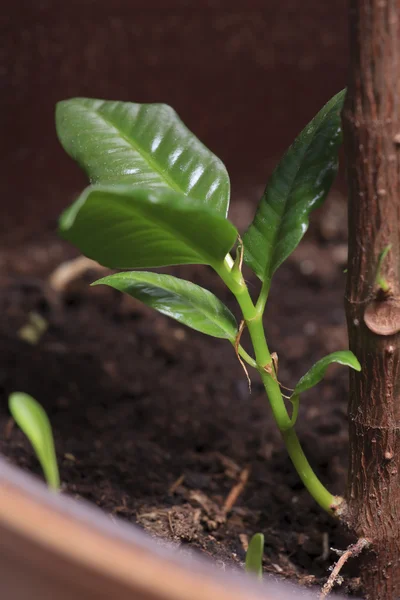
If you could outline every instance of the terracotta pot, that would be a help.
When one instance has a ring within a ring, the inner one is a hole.
[[[156,540],[148,538],[142,531],[124,522],[112,520],[96,508],[64,496],[48,492],[45,486],[0,458],[0,598],[7,600],[199,600],[291,600],[300,597],[314,599],[314,595],[268,578],[262,587],[238,571],[222,572],[198,557],[166,549]]]

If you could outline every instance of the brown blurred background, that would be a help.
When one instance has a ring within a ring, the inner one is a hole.
[[[83,176],[58,146],[53,123],[54,104],[60,99],[78,95],[144,102],[161,101],[172,105],[191,129],[226,163],[233,184],[233,200],[248,198],[252,208],[276,161],[295,135],[323,104],[346,83],[347,49],[346,21],[347,13],[345,0],[328,3],[316,0],[74,0],[3,0],[0,21],[1,144],[2,154],[0,245],[31,239],[55,228],[57,215],[86,182]]]

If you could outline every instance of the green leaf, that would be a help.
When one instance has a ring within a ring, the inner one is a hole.
[[[357,371],[361,371],[361,367],[359,362],[355,356],[351,351],[337,351],[327,356],[315,363],[307,373],[300,379],[295,388],[292,396],[296,396],[317,385],[324,378],[327,368],[333,363],[337,363],[351,368]]]
[[[33,398],[27,394],[20,392],[15,392],[10,395],[9,400],[9,408],[14,420],[29,440],[33,447],[37,457],[40,463],[49,487],[57,491],[60,486],[60,481],[52,431],[50,423],[46,413],[41,405]]]
[[[344,89],[329,101],[310,123],[306,126],[286,153],[273,173],[262,198],[253,222],[243,237],[245,251],[244,260],[262,281],[270,279],[275,271],[297,246],[307,229],[310,212],[321,204],[325,198],[335,177],[338,166],[338,149],[342,140],[340,113],[342,109],[345,93]]]
[[[259,579],[262,579],[262,561],[264,549],[264,534],[258,533],[251,538],[246,555],[245,564],[245,570],[249,573],[253,573],[257,575]]]
[[[213,265],[221,263],[235,242],[237,235],[235,227],[218,213],[198,202],[167,188],[152,189],[131,187],[126,185],[102,186],[98,185],[87,188],[80,197],[61,217],[60,228],[63,237],[77,246],[82,253],[110,268],[143,268],[164,266],[178,264],[206,264]]]
[[[126,273],[119,273],[105,277],[97,281],[92,285],[104,284],[126,293],[164,314],[196,330],[214,337],[227,339],[234,342],[237,332],[237,324],[234,316],[214,294],[207,290],[190,282],[168,275],[149,272],[130,272]]]
[[[196,138],[185,126],[172,108],[164,104],[142,104],[81,98],[75,98],[57,103],[56,114],[56,126],[59,139],[67,153],[78,162],[93,183],[121,183],[153,188],[166,187],[200,201],[226,217],[229,205],[230,187],[229,176],[223,163]]]

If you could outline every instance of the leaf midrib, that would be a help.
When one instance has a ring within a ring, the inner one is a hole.
[[[285,216],[288,199],[291,193],[301,167],[302,161],[316,135],[317,132],[328,116],[332,112],[329,109],[325,114],[314,131],[307,145],[303,150],[301,159],[295,173],[290,186],[290,190],[285,199],[283,215]],[[266,277],[271,278],[271,265],[273,264],[276,253],[276,241],[280,236],[284,219],[284,217],[279,217],[279,225],[274,236],[271,245],[274,249],[264,268],[262,264],[260,264],[261,268],[260,270],[264,281]],[[263,232],[257,227],[256,227],[262,236]],[[255,256],[253,255],[254,259],[258,262]]]
[[[310,146],[322,124],[325,122],[327,116],[332,111],[328,111],[315,129],[309,140],[309,142],[304,149],[297,169],[290,185],[290,189],[288,193],[284,202],[284,206],[283,217],[281,217],[279,221],[279,225],[273,238],[273,244],[274,250],[271,256],[269,263],[265,272],[266,275],[268,269],[268,276],[271,277],[271,266],[274,261],[276,253],[276,241],[280,236],[282,226],[286,216],[286,208],[296,180],[302,166],[302,162],[304,158],[307,153]]]
[[[160,177],[171,188],[185,195],[187,195],[184,189],[175,183],[173,179],[169,177],[165,171],[161,169],[157,162],[153,159],[151,155],[146,151],[130,137],[125,134],[108,118],[97,109],[93,109],[87,108],[88,111],[92,111],[96,116],[102,119],[107,125],[115,130],[121,138],[125,140],[141,157]]]
[[[208,265],[212,266],[216,264],[217,259],[209,254],[205,249],[201,247],[190,238],[185,235],[182,229],[178,231],[170,223],[163,219],[154,211],[150,216],[146,210],[150,203],[145,199],[141,198],[138,203],[137,200],[132,208],[140,213],[140,217],[152,225],[155,221],[160,228],[165,230],[169,233],[173,240],[178,239],[189,248],[194,250],[199,258],[206,258]],[[130,197],[123,194],[118,194],[116,190],[109,189],[100,185],[97,189],[92,191],[116,193],[119,198],[122,198],[128,201]],[[187,212],[198,213],[198,207],[188,204],[183,212]],[[128,218],[132,219],[131,207],[123,202],[122,205],[123,210],[127,212]],[[158,206],[165,206],[166,202],[158,198],[153,205]],[[206,209],[201,204],[201,213],[208,213],[213,216],[210,209]],[[173,207],[179,211],[180,205]],[[217,212],[215,216],[222,218]],[[89,196],[85,199],[88,200]],[[197,204],[196,200],[193,201]]]
[[[160,286],[160,284],[155,284],[151,282],[139,278],[135,281],[142,283],[146,283],[151,285],[163,291],[167,291],[171,294],[173,294],[183,301],[190,305],[195,311],[199,311],[198,305],[194,304],[192,300],[181,293],[174,291],[169,290],[171,289],[165,288]],[[204,315],[215,325],[222,331],[230,335],[228,339],[233,339],[235,336],[231,336],[229,331],[221,326],[221,323],[216,321],[206,312],[202,310],[202,314]],[[121,280],[119,281],[124,281],[124,278],[117,275],[115,278]],[[201,287],[202,291],[208,291],[203,289]]]
[[[200,258],[203,256],[208,260],[208,264],[211,266],[216,263],[216,259],[210,255],[207,251],[200,247],[184,234],[182,230],[177,231],[170,223],[164,220],[160,219],[156,213],[154,219],[160,227],[165,229],[169,232],[173,239],[175,239],[179,236],[185,245],[192,247]],[[153,217],[153,215],[149,216],[145,211],[141,211],[142,216],[149,222]],[[189,206],[189,212],[191,211],[196,212],[194,207]],[[147,203],[142,203],[146,208]],[[160,205],[164,204],[161,201],[159,204]]]

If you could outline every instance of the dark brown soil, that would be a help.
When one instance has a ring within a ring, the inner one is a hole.
[[[252,372],[252,395],[248,391],[246,379],[230,344],[190,331],[107,288],[87,286],[98,275],[92,272],[70,283],[64,294],[56,294],[48,285],[48,276],[59,263],[75,255],[73,250],[51,233],[2,255],[3,269],[0,291],[0,451],[24,469],[41,474],[29,444],[10,421],[7,409],[7,395],[15,389],[31,393],[44,405],[53,424],[64,492],[93,501],[110,513],[138,524],[150,533],[176,545],[189,545],[224,565],[243,562],[246,539],[259,530],[265,534],[265,570],[307,585],[324,581],[335,556],[328,548],[342,547],[348,543],[334,521],[319,509],[303,488],[289,460],[272,419],[269,407],[257,376]],[[343,307],[344,267],[346,261],[344,200],[335,194],[293,257],[277,272],[265,321],[271,350],[278,352],[280,380],[290,387],[318,358],[347,345]],[[347,443],[347,371],[333,367],[324,382],[303,398],[298,429],[304,448],[318,474],[334,493],[344,492]],[[236,311],[230,295],[208,268],[194,267],[171,270],[213,290]],[[34,311],[48,322],[48,329],[35,346],[22,340],[20,331]],[[224,516],[223,503],[247,468],[250,477],[232,510]],[[234,207],[237,221],[249,219],[240,201]],[[249,278],[250,289],[256,291],[256,280]]]

